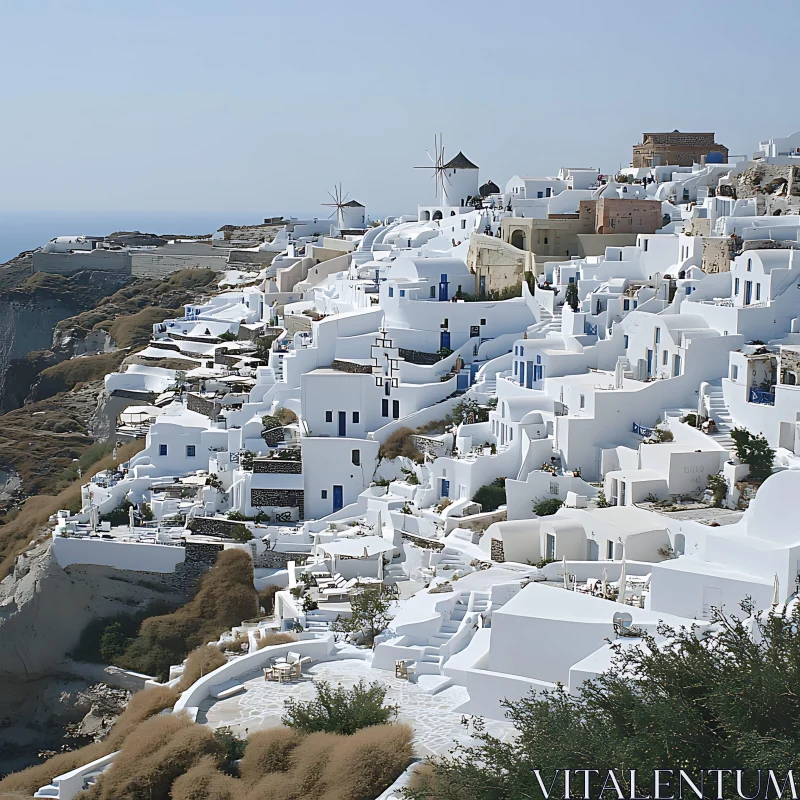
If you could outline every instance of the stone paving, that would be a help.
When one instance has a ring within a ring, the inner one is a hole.
[[[340,659],[317,664],[308,669],[303,679],[282,684],[264,681],[262,675],[254,675],[243,682],[248,691],[221,701],[209,698],[201,706],[197,722],[205,722],[214,727],[229,726],[241,734],[279,725],[284,708],[284,700],[290,697],[306,702],[314,697],[313,679],[322,679],[349,687],[362,678],[369,682],[377,680],[388,686],[385,703],[400,705],[399,721],[409,723],[414,729],[417,754],[421,756],[448,752],[455,742],[468,743],[472,740],[467,729],[462,723],[462,714],[454,710],[469,700],[465,687],[452,686],[432,695],[426,692],[423,686],[397,679],[387,671],[371,669],[368,663],[359,659]],[[507,722],[485,720],[485,730],[505,740],[513,738],[515,728]]]

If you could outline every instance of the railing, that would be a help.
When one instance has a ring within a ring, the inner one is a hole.
[[[770,392],[761,390],[751,387],[749,390],[748,402],[750,403],[766,405],[775,405],[775,394]]]
[[[585,335],[597,335],[597,331],[598,327],[597,324],[593,325],[586,323],[585,326]]]
[[[652,436],[654,432],[653,428],[642,426],[634,422],[632,426],[632,431],[633,433],[643,437],[648,438]]]

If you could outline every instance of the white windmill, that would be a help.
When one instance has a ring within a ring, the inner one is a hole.
[[[333,193],[327,192],[332,201],[321,205],[335,209],[328,218],[337,217],[337,226],[340,231],[347,230],[360,230],[366,227],[366,210],[364,205],[355,200],[348,200],[350,192],[344,193],[340,182],[334,189]]]
[[[449,183],[449,178],[445,171],[445,163],[443,141],[442,133],[434,137],[434,156],[426,149],[426,153],[431,163],[430,165],[419,166],[413,167],[416,169],[425,169],[433,171],[432,177],[435,184],[435,196],[438,202],[442,204],[446,204],[446,183]]]

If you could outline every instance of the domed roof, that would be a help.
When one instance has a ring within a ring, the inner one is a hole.
[[[500,188],[492,181],[490,180],[484,184],[480,186],[479,191],[481,197],[485,197],[494,194],[500,193]]]

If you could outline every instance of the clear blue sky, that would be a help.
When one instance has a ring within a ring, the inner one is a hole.
[[[631,146],[644,130],[713,130],[732,153],[752,153],[759,139],[786,135],[800,128],[800,108],[793,98],[800,53],[783,34],[800,23],[798,0],[673,0],[666,4],[608,0],[540,0],[359,2],[191,0],[2,0],[0,7],[0,108],[0,209],[290,212],[315,210],[338,180],[374,213],[405,212],[431,197],[432,181],[412,166],[424,163],[435,132],[442,132],[448,155],[461,150],[481,167],[481,180],[504,181],[513,174],[552,175],[561,165],[598,166],[607,172],[629,162]]]

